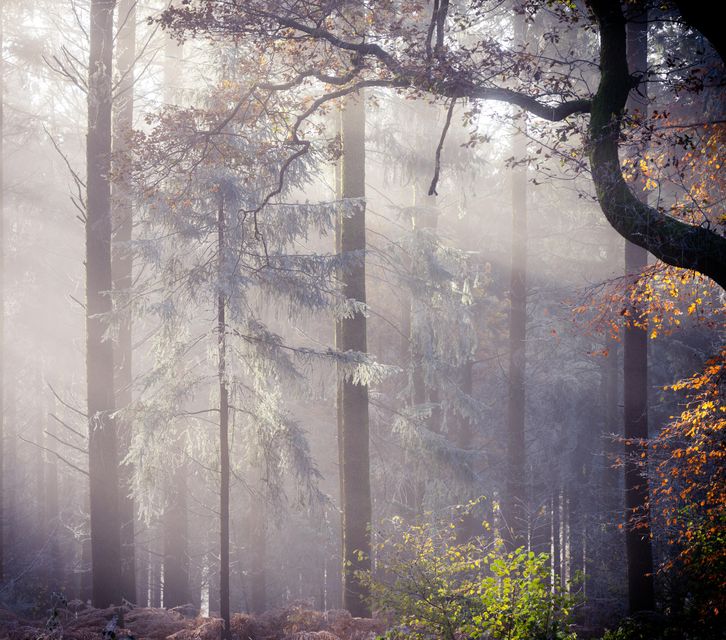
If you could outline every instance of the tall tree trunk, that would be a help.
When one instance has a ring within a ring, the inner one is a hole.
[[[102,608],[121,601],[121,571],[120,524],[118,506],[119,488],[117,443],[114,419],[114,383],[113,344],[104,338],[112,306],[109,294],[112,290],[111,239],[112,232],[110,187],[113,39],[113,19],[115,0],[91,0],[89,39],[90,37],[87,154],[86,272],[86,341],[87,402],[89,421],[89,464],[93,605]]]
[[[168,488],[168,501],[163,516],[164,552],[164,607],[170,608],[190,603],[189,580],[189,560],[187,542],[188,537],[187,514],[187,501],[186,470],[182,467],[174,473],[174,477]]]
[[[117,408],[127,407],[132,401],[132,319],[129,304],[133,268],[130,244],[132,237],[133,207],[128,185],[123,173],[124,165],[120,163],[115,167],[117,174],[113,191],[112,216],[114,227],[112,261],[113,288],[119,312],[118,336],[114,351],[115,377],[115,403]],[[116,91],[113,148],[116,155],[124,154],[133,125],[134,101],[134,67],[136,55],[136,0],[120,0],[117,13],[117,66],[119,81]],[[136,603],[135,519],[134,501],[130,495],[130,467],[122,464],[119,469],[120,490],[119,501],[119,514],[121,526],[121,595],[128,601]],[[131,425],[120,421],[117,426],[121,456],[128,449],[131,433]]]
[[[158,539],[158,527],[154,526],[153,540],[150,541],[150,551],[149,576],[148,580],[149,586],[149,606],[155,608],[160,607],[162,602],[162,549]]]
[[[561,492],[559,473],[555,471],[553,478],[551,503],[552,521],[552,556],[553,584],[559,585],[561,581],[562,568],[561,539],[561,531],[560,490]]]
[[[64,592],[63,560],[61,556],[60,539],[61,532],[59,524],[60,511],[59,506],[59,487],[58,460],[55,455],[49,454],[45,466],[45,519],[50,559],[49,565],[50,573],[48,583],[52,590],[58,592]],[[47,433],[44,446],[52,450],[56,450],[57,442],[53,442],[52,434],[56,431],[55,426],[46,415],[46,427]]]
[[[649,522],[647,510],[648,489],[645,455],[645,450],[638,441],[648,437],[648,342],[647,329],[628,325],[625,329],[623,342],[624,364],[624,433],[626,444],[625,467],[626,545],[628,573],[629,608],[631,613],[654,609],[653,564]],[[644,72],[647,68],[647,22],[643,20],[627,23],[628,66],[632,72]],[[647,266],[648,255],[645,249],[626,241],[625,254],[625,271],[629,274],[639,273]],[[639,109],[642,113],[648,109],[647,98],[643,99],[632,91],[627,105],[630,110]],[[647,198],[641,183],[636,191],[641,201],[645,202]],[[631,526],[634,517],[642,519],[638,527]]]
[[[370,616],[370,607],[367,601],[368,590],[356,577],[357,571],[369,571],[371,567],[370,527],[372,510],[370,486],[368,387],[363,384],[354,384],[339,373],[338,394],[338,436],[342,515],[343,607],[356,616]],[[365,269],[366,236],[365,231],[365,108],[363,95],[354,95],[348,99],[341,114],[341,126],[343,153],[340,181],[340,195],[343,200],[351,199],[352,216],[340,215],[338,222],[338,252],[346,257],[348,265],[342,270],[340,277],[345,298],[366,302]],[[362,312],[336,322],[336,346],[339,351],[367,352],[366,319]]]
[[[47,543],[45,477],[49,454],[43,450],[45,438],[45,417],[44,404],[42,400],[43,391],[43,373],[40,361],[37,361],[34,366],[34,395],[38,400],[33,403],[32,421],[34,433],[33,438],[38,454],[38,461],[33,470],[35,483],[34,490],[35,505],[34,516],[35,516],[37,541],[40,549],[45,548]],[[48,569],[44,562],[40,568],[41,573]]]
[[[267,524],[267,505],[264,494],[260,493],[251,496],[250,503],[250,510],[248,518],[249,538],[249,552],[246,556],[249,558],[250,608],[253,613],[260,614],[266,610],[266,602],[267,582],[266,578]],[[260,491],[263,489],[260,483]]]
[[[147,542],[141,546],[136,554],[136,577],[137,575],[136,585],[137,589],[135,602],[140,607],[149,607],[149,577],[150,555]],[[148,527],[146,533],[148,537]]]
[[[6,575],[12,568],[12,562],[17,532],[15,525],[16,510],[17,464],[16,390],[12,383],[5,386],[5,410],[4,415],[5,419],[3,453],[3,464],[5,475],[7,481],[3,480],[3,508],[2,515],[4,520],[5,528],[3,540],[3,565]]]
[[[408,324],[411,353],[412,378],[413,406],[420,408],[428,403],[431,407],[431,412],[426,423],[428,430],[434,433],[441,433],[441,412],[439,408],[439,397],[438,390],[426,384],[426,363],[421,348],[422,336],[416,334],[416,323],[414,322],[416,309],[421,303],[415,301],[412,296],[409,311],[410,316]],[[411,218],[415,243],[424,242],[424,233],[436,234],[437,230],[439,210],[435,208],[435,196],[429,196],[421,183],[417,182],[414,187],[414,200]],[[427,482],[425,471],[416,484],[414,509],[414,513],[419,516],[424,515]],[[416,272],[418,265],[413,261],[412,266],[414,271],[411,275],[414,279],[420,276]]]
[[[507,426],[507,462],[505,496],[503,504],[504,512],[504,530],[507,546],[510,550],[527,545],[527,498],[525,424],[525,389],[527,298],[527,184],[526,165],[514,169],[512,177],[512,255],[510,290],[509,349],[508,411]],[[516,134],[513,141],[514,156],[520,160],[526,152],[526,143],[523,134]]]
[[[231,640],[230,595],[230,510],[229,506],[230,496],[229,418],[229,404],[226,362],[226,301],[221,282],[224,271],[225,241],[225,223],[224,198],[220,194],[217,225],[218,237],[217,241],[218,255],[219,284],[220,292],[217,299],[218,325],[218,369],[220,422],[219,427],[220,463],[220,611],[224,626],[221,634],[222,640]]]
[[[4,253],[5,246],[4,201],[4,86],[5,82],[4,71],[4,59],[2,55],[4,40],[4,19],[3,4],[0,2],[0,352],[3,356],[0,360],[0,584],[4,580],[5,570],[5,534],[6,522],[4,468],[5,456],[5,383],[4,379],[5,347],[5,276]]]

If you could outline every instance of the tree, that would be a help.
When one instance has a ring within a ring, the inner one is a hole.
[[[134,489],[147,516],[168,507],[168,485],[185,462],[209,472],[209,492],[203,498],[221,505],[213,520],[219,523],[219,581],[219,606],[226,635],[230,633],[232,570],[229,563],[235,516],[234,494],[238,487],[251,485],[250,476],[261,477],[260,498],[279,509],[287,500],[285,480],[288,474],[298,503],[318,505],[323,499],[317,488],[318,474],[300,425],[288,415],[282,389],[288,394],[302,383],[301,361],[340,359],[345,378],[368,382],[367,363],[354,355],[290,345],[271,329],[270,307],[289,309],[291,317],[337,304],[344,314],[354,305],[333,289],[334,274],[343,266],[340,256],[297,254],[294,245],[311,227],[331,231],[338,203],[294,205],[286,201],[288,190],[272,195],[285,161],[286,138],[278,139],[287,115],[286,104],[251,82],[243,51],[215,50],[209,53],[218,77],[213,90],[192,107],[167,106],[149,119],[149,132],[138,132],[136,174],[139,198],[139,234],[135,242],[148,269],[138,288],[139,308],[151,311],[159,327],[154,339],[154,361],[134,403],[136,425],[130,456],[136,469]],[[288,166],[297,186],[308,184],[309,159]],[[230,112],[229,99],[248,80],[250,89]],[[200,483],[186,483],[191,492]]]
[[[115,407],[122,409],[131,404],[133,379],[132,368],[132,341],[131,312],[129,298],[133,283],[133,264],[131,248],[133,215],[129,186],[124,180],[125,168],[116,166],[114,170],[112,213],[113,226],[112,249],[112,269],[114,301],[118,309],[118,334],[114,344],[115,386]],[[114,98],[113,149],[115,157],[123,157],[132,131],[134,110],[134,70],[136,55],[136,0],[120,0],[117,11],[117,70],[119,78]],[[130,470],[126,464],[119,467],[120,484],[119,513],[121,528],[121,596],[131,602],[136,602],[135,511],[130,492],[129,480]],[[122,451],[128,450],[131,426],[119,418],[118,425],[119,445]]]
[[[484,4],[471,6],[437,1],[429,18],[405,6],[381,2],[367,6],[370,22],[365,41],[356,40],[348,30],[345,20],[337,20],[345,2],[311,2],[302,11],[296,3],[256,0],[252,2],[222,2],[215,0],[202,0],[198,3],[173,6],[164,14],[163,23],[179,31],[192,28],[197,33],[207,30],[236,37],[246,34],[258,41],[287,41],[299,47],[313,42],[321,46],[308,59],[305,72],[287,75],[293,83],[322,75],[326,63],[334,59],[345,72],[333,79],[337,86],[361,81],[368,86],[392,87],[447,98],[464,98],[474,101],[491,100],[513,104],[549,122],[562,122],[580,114],[590,114],[586,133],[588,157],[599,204],[608,221],[623,237],[644,248],[667,264],[701,272],[726,287],[726,238],[707,226],[692,225],[638,200],[624,179],[618,154],[622,129],[622,116],[628,95],[642,80],[631,75],[626,59],[626,18],[617,0],[589,0],[585,10],[565,3],[548,6],[547,11],[555,14],[562,29],[592,17],[600,38],[599,73],[595,95],[586,94],[592,64],[573,50],[570,57],[551,67],[547,50],[535,57],[524,48],[503,48],[497,43],[496,21],[478,23],[479,17],[496,8]],[[534,2],[515,6],[536,20],[543,7]],[[491,24],[493,29],[480,35],[466,28],[476,24]],[[684,25],[699,27],[689,22],[689,12],[676,16]],[[557,29],[548,32],[550,41],[556,49]],[[502,77],[514,82],[497,84],[496,79]],[[465,42],[457,41],[458,34],[470,39]],[[565,140],[575,132],[564,130]],[[456,20],[458,29],[446,28]],[[581,77],[573,69],[583,70]]]
[[[370,606],[367,600],[367,590],[356,573],[371,569],[371,553],[370,530],[372,515],[370,485],[369,450],[368,387],[346,377],[342,362],[339,373],[338,404],[338,427],[341,497],[343,576],[343,606],[355,616],[370,616]],[[363,95],[354,95],[347,100],[341,114],[342,157],[341,162],[340,197],[352,203],[352,214],[342,213],[338,220],[337,241],[339,253],[346,263],[340,274],[343,297],[363,304],[366,302],[365,267],[366,237],[365,232],[365,104]],[[367,351],[366,318],[363,310],[356,310],[352,317],[339,319],[336,324],[336,347],[341,352],[355,351],[364,355]]]
[[[4,91],[5,87],[3,46],[4,42],[4,14],[2,6],[0,6],[0,351],[4,349],[5,339],[5,267],[4,263],[5,255],[5,238],[4,229],[5,225],[4,196]],[[4,556],[5,544],[5,499],[4,472],[5,412],[4,357],[0,365],[0,583],[4,578],[5,560]]]
[[[93,584],[93,602],[98,608],[121,602],[121,563],[117,435],[115,423],[113,345],[107,337],[107,323],[113,308],[110,294],[113,285],[111,251],[112,230],[110,180],[112,141],[112,74],[114,34],[113,23],[115,0],[92,0],[90,10],[90,44],[88,86],[88,112],[86,196],[86,356],[91,536]]]
[[[625,468],[625,499],[627,528],[626,536],[629,606],[631,613],[654,609],[653,566],[651,543],[651,534],[646,511],[648,502],[648,478],[639,453],[646,452],[638,443],[648,438],[648,326],[637,326],[631,323],[625,327],[623,339],[624,436],[626,445]],[[629,67],[643,76],[647,70],[647,14],[643,14],[640,22],[629,22],[627,26],[627,54]],[[639,273],[647,266],[648,254],[644,248],[626,240],[625,249],[625,274]],[[647,93],[644,102],[631,93],[628,102],[629,111],[641,110],[647,112]],[[647,205],[647,194],[640,179],[641,186],[636,198]],[[640,526],[634,527],[632,521],[637,513],[640,517]]]

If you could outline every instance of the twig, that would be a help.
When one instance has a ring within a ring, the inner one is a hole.
[[[87,419],[88,419],[88,414],[84,413],[79,409],[71,405],[65,401],[59,396],[50,383],[47,383],[50,389],[54,396],[62,405]]]
[[[21,440],[31,445],[35,446],[52,454],[56,456],[60,460],[65,463],[70,467],[83,474],[88,477],[90,475],[88,471],[77,466],[69,461],[58,453],[50,449],[32,441],[22,437],[21,435],[16,436]]]
[[[435,158],[435,169],[432,181],[428,191],[428,196],[438,195],[436,188],[438,184],[440,174],[441,156],[443,147],[450,125],[454,109],[456,102],[456,98],[452,98],[448,110],[446,119],[436,151]]]
[[[62,439],[51,432],[47,430],[44,430],[44,433],[58,442],[63,445],[71,448],[85,455],[88,455],[88,450],[77,446]]]

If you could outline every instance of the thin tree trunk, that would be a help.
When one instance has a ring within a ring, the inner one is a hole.
[[[4,415],[5,421],[3,451],[3,463],[5,474],[3,485],[4,492],[2,497],[4,501],[2,514],[4,519],[5,527],[3,542],[3,566],[6,574],[12,570],[12,561],[16,538],[15,518],[16,514],[17,460],[16,393],[13,383],[5,385],[5,411]]]
[[[553,578],[553,584],[560,584],[562,571],[561,552],[561,528],[560,505],[560,489],[559,474],[555,474],[554,481],[552,488],[552,499],[551,503],[552,517],[552,556]]]
[[[38,454],[38,463],[33,467],[35,484],[34,488],[36,533],[38,537],[39,548],[45,548],[46,539],[46,512],[45,475],[49,456],[47,452],[43,450],[45,436],[44,432],[45,424],[44,406],[42,401],[43,375],[40,362],[35,362],[34,378],[35,396],[41,400],[34,403],[32,416],[33,428],[35,432],[33,437]],[[47,569],[45,562],[40,569],[44,573]]]
[[[338,429],[342,517],[343,606],[355,616],[370,616],[370,607],[367,600],[368,590],[356,577],[357,572],[371,570],[371,552],[370,529],[372,508],[370,486],[368,387],[363,384],[356,384],[339,374],[338,403]],[[345,298],[366,302],[365,265],[365,111],[363,95],[355,95],[348,99],[341,115],[343,153],[340,192],[342,199],[351,199],[352,216],[340,216],[338,222],[338,251],[349,263],[340,275]],[[361,312],[353,317],[339,320],[336,325],[336,342],[338,350],[367,353],[366,318]]]
[[[136,577],[137,575],[136,586],[137,589],[135,602],[140,607],[149,607],[149,576],[150,556],[147,543],[140,548],[136,554]],[[147,527],[145,532],[147,537],[149,532]],[[136,533],[140,535],[141,531]]]
[[[91,539],[90,535],[83,539],[81,545],[81,571],[79,583],[79,587],[80,599],[84,602],[91,602],[93,594],[93,581]],[[87,495],[86,500],[86,506],[90,511],[90,499]]]
[[[112,217],[114,226],[112,264],[114,294],[120,311],[116,347],[114,352],[115,376],[115,403],[117,408],[127,407],[132,401],[132,322],[130,310],[128,306],[132,284],[132,256],[129,244],[132,238],[133,207],[128,185],[123,172],[123,163],[119,160],[115,168],[117,174],[113,192]],[[134,100],[134,67],[136,55],[136,0],[120,0],[117,13],[118,35],[117,66],[120,79],[116,92],[113,149],[118,158],[127,149],[127,141],[133,126]],[[120,490],[119,499],[119,514],[121,525],[121,591],[123,598],[131,602],[136,602],[135,519],[134,501],[130,495],[130,480],[131,470],[127,464],[119,467]],[[131,424],[119,422],[117,426],[121,456],[128,449],[131,433]]]
[[[224,626],[221,634],[222,640],[231,640],[230,595],[229,585],[230,579],[230,513],[229,509],[230,493],[229,423],[229,405],[226,363],[226,320],[225,311],[226,301],[222,288],[221,278],[224,270],[225,240],[225,225],[224,198],[220,196],[218,212],[218,266],[220,280],[219,284],[220,290],[217,301],[218,323],[218,370],[220,423],[219,427],[220,453],[220,611]]]
[[[86,271],[86,339],[87,401],[89,421],[89,459],[91,538],[93,584],[93,605],[102,608],[121,601],[121,566],[117,438],[114,421],[114,375],[112,342],[104,337],[107,327],[107,319],[112,309],[110,294],[112,288],[110,187],[113,37],[114,0],[91,0],[89,37],[90,37],[87,154]]]
[[[50,572],[48,583],[52,590],[58,592],[64,591],[63,561],[61,556],[59,518],[59,489],[58,485],[59,479],[57,460],[56,455],[48,455],[45,465],[45,512],[46,534],[49,542]],[[56,450],[57,442],[53,442],[52,435],[56,429],[51,420],[46,417],[46,429],[48,433],[46,436],[44,446],[52,450]]]
[[[164,607],[170,608],[190,603],[188,540],[186,470],[183,466],[176,471],[168,489],[169,493],[168,501],[163,516],[164,556]]]
[[[633,613],[654,609],[653,565],[649,520],[647,511],[648,493],[647,472],[642,472],[645,467],[645,450],[638,441],[648,437],[648,340],[647,329],[628,325],[625,329],[623,342],[624,362],[624,434],[626,443],[625,468],[626,546],[628,577],[629,611]],[[627,29],[628,63],[632,72],[644,72],[647,67],[647,22],[643,20],[638,22],[628,22]],[[646,250],[626,241],[625,254],[625,269],[628,274],[639,273],[647,266],[648,255]],[[647,97],[644,101],[632,92],[628,105],[629,109],[647,110]],[[640,185],[636,190],[642,202],[648,198]],[[637,517],[641,521],[638,527],[632,526],[632,520]]]
[[[440,433],[441,429],[441,412],[439,408],[439,397],[438,390],[426,384],[426,376],[424,356],[419,346],[421,342],[421,337],[416,335],[414,319],[415,309],[413,299],[409,310],[410,316],[408,323],[411,351],[413,403],[414,407],[421,407],[428,402],[431,406],[431,413],[427,421],[427,427],[431,432]],[[416,184],[414,194],[414,206],[412,220],[414,237],[419,237],[423,234],[429,232],[435,234],[437,230],[438,220],[438,210],[434,208],[432,202],[436,198],[425,194],[420,184]],[[424,506],[426,495],[426,476],[419,478],[416,491],[415,513],[420,516],[424,514]],[[413,272],[412,276],[416,278],[417,274]]]
[[[158,539],[158,527],[154,526],[154,539],[150,543],[150,549],[149,580],[149,606],[155,608],[160,608],[162,601],[162,563],[160,550],[161,546]]]
[[[507,454],[506,486],[504,504],[504,521],[507,546],[510,550],[527,545],[527,497],[525,427],[525,390],[527,295],[527,183],[526,166],[515,168],[512,177],[512,259],[510,289],[509,356]],[[515,157],[519,159],[527,152],[523,134],[516,134],[513,143]]]
[[[252,495],[250,502],[250,512],[248,520],[249,534],[249,553],[247,554],[250,564],[249,570],[250,574],[250,608],[253,613],[260,614],[266,610],[266,596],[267,586],[266,573],[267,531],[267,506],[264,495]]]
[[[4,378],[5,358],[5,274],[4,255],[5,249],[4,198],[4,87],[5,83],[4,70],[4,59],[2,55],[4,40],[4,20],[3,3],[0,3],[0,352],[3,356],[0,360],[0,583],[4,581],[5,569],[5,533],[6,525],[4,467],[5,457],[5,382]]]

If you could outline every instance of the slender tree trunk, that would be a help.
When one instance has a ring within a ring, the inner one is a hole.
[[[267,583],[266,579],[267,525],[267,507],[264,495],[252,495],[250,502],[250,511],[248,519],[249,533],[249,551],[248,556],[250,564],[250,608],[253,613],[260,614],[266,610],[266,597]]]
[[[161,547],[158,540],[158,528],[154,526],[154,539],[150,543],[151,551],[149,569],[149,606],[155,608],[160,608],[162,601],[162,560],[160,551]]]
[[[2,515],[4,519],[5,527],[3,542],[3,558],[5,574],[12,570],[12,561],[15,548],[16,534],[15,519],[16,515],[17,459],[16,394],[15,386],[11,383],[5,386],[5,425],[3,451],[3,463],[5,474],[3,485],[4,492],[3,496],[4,502]]]
[[[527,290],[527,178],[525,165],[514,169],[512,177],[512,259],[510,289],[509,356],[507,455],[506,485],[504,503],[504,521],[507,546],[510,550],[527,545],[527,495],[525,435],[525,376],[526,354]],[[523,134],[516,134],[513,143],[515,158],[522,158],[527,151]]]
[[[163,515],[164,553],[164,607],[170,608],[190,603],[187,509],[187,501],[186,470],[182,467],[176,471],[168,489],[169,494],[168,502]]]
[[[42,400],[43,381],[44,377],[40,362],[35,363],[34,379],[35,395],[38,400],[33,405],[33,429],[35,433],[33,437],[38,455],[38,461],[34,468],[35,484],[34,488],[36,528],[37,541],[40,548],[45,548],[47,539],[46,534],[47,530],[46,523],[46,509],[45,476],[49,454],[43,450],[45,438],[45,417],[44,404]],[[47,566],[45,562],[40,569],[42,573],[47,570]]]
[[[137,589],[135,602],[140,607],[149,607],[149,577],[150,555],[147,547],[148,543],[140,548],[136,554],[136,573],[137,577],[136,584]],[[148,535],[148,528],[145,533]]]
[[[5,382],[4,378],[5,356],[5,275],[4,255],[5,247],[4,196],[4,87],[5,83],[4,70],[4,59],[2,55],[4,40],[4,19],[3,4],[0,2],[0,353],[2,357],[0,361],[0,583],[4,581],[5,569],[5,531],[6,527],[4,461],[5,463]]]
[[[343,606],[355,616],[370,616],[370,607],[367,601],[368,589],[356,578],[356,572],[371,570],[371,552],[370,529],[372,508],[370,486],[368,388],[363,384],[356,384],[339,374],[338,403],[338,438],[340,469],[342,520]],[[340,217],[338,221],[338,251],[347,258],[348,265],[340,275],[344,296],[362,302],[366,302],[365,269],[366,236],[365,231],[365,110],[363,94],[349,97],[341,114],[341,123],[343,151],[340,189],[341,199],[349,200],[353,215]],[[336,325],[336,342],[338,350],[367,353],[366,318],[361,312],[353,317],[339,320]]]
[[[89,421],[89,462],[93,605],[102,608],[121,601],[120,570],[121,566],[117,438],[113,415],[114,409],[113,343],[105,338],[108,317],[112,309],[110,294],[112,289],[111,244],[112,231],[110,185],[112,92],[113,26],[114,0],[92,0],[90,10],[90,37],[87,155],[86,271],[86,337],[87,401]]]
[[[59,478],[57,460],[55,455],[49,454],[45,466],[45,512],[46,534],[49,544],[50,564],[49,562],[50,573],[48,582],[53,591],[62,592],[64,587],[63,560],[61,556],[59,518],[60,514],[59,505]],[[53,440],[52,435],[56,430],[50,419],[46,417],[46,429],[48,433],[46,436],[44,446],[55,451],[57,444]]]
[[[553,578],[553,584],[560,584],[562,571],[561,537],[560,486],[559,474],[555,474],[552,489],[551,509],[552,513],[552,556]]]
[[[79,583],[79,587],[80,599],[84,602],[92,602],[93,590],[93,580],[92,561],[91,538],[90,535],[81,541],[81,571]],[[86,507],[90,510],[90,498],[86,495]]]
[[[220,426],[219,434],[220,444],[220,568],[220,611],[223,622],[222,640],[231,640],[230,595],[229,583],[230,579],[230,512],[229,508],[230,494],[229,422],[229,405],[226,363],[226,301],[221,281],[224,271],[225,239],[225,217],[223,196],[220,196],[218,212],[218,262],[220,292],[217,299],[218,325],[218,367]]]
[[[416,308],[421,302],[416,302],[412,299],[409,311],[410,315],[408,323],[411,350],[413,405],[417,408],[429,403],[431,407],[431,413],[427,421],[427,427],[431,432],[440,433],[441,429],[441,412],[439,408],[439,397],[438,390],[426,384],[426,365],[421,347],[422,336],[416,334],[415,316]],[[415,243],[424,242],[423,234],[430,233],[436,235],[439,211],[435,208],[435,197],[426,195],[420,183],[416,183],[414,194],[414,204],[412,220]],[[425,475],[418,480],[415,498],[415,513],[420,516],[424,514],[427,482]],[[411,277],[418,278],[418,274],[414,272]],[[415,271],[418,266],[413,263]]]
[[[457,523],[456,536],[457,542],[462,543],[468,542],[477,535],[482,533],[481,521],[471,509],[461,514]],[[456,446],[462,450],[470,450],[474,433],[474,425],[470,417],[460,415],[455,417],[455,434],[454,441]],[[469,360],[462,365],[460,372],[461,391],[469,397],[473,397],[473,360]]]
[[[115,374],[115,403],[117,408],[127,407],[132,402],[132,322],[129,301],[132,284],[132,253],[129,245],[132,238],[133,208],[123,164],[120,159],[114,168],[117,174],[113,190],[112,217],[114,226],[112,264],[113,286],[116,303],[120,309],[117,341],[114,354]],[[134,106],[134,67],[136,55],[136,0],[120,0],[117,13],[117,37],[118,41],[117,64],[119,83],[116,91],[113,148],[118,158],[126,150],[128,137],[132,131]],[[121,591],[123,598],[131,602],[136,602],[135,519],[134,501],[130,495],[130,467],[122,464],[119,468],[120,489],[119,500],[119,514],[121,525]],[[128,448],[131,435],[131,425],[120,421],[117,426],[120,450],[123,454]]]
[[[654,609],[653,565],[648,510],[648,487],[645,456],[645,450],[638,441],[648,437],[648,342],[647,329],[628,325],[625,329],[623,342],[624,362],[624,432],[626,444],[625,467],[626,540],[628,575],[629,608],[631,613]],[[638,71],[643,72],[647,69],[647,24],[645,20],[627,23],[628,64],[632,72]],[[625,254],[625,269],[628,274],[639,273],[647,266],[648,255],[646,250],[626,241]],[[642,112],[648,109],[647,98],[643,99],[631,92],[628,104],[630,110],[638,109]],[[648,199],[641,186],[635,189],[642,201]],[[638,527],[631,526],[635,517],[641,521]]]
[[[613,524],[615,520],[622,512],[622,495],[619,488],[619,474],[615,464],[619,449],[615,436],[620,430],[621,420],[619,416],[618,397],[619,367],[619,352],[618,343],[610,338],[606,345],[608,353],[603,363],[602,376],[604,411],[604,428],[603,432],[604,442],[604,459],[602,473],[602,496],[608,524]]]

